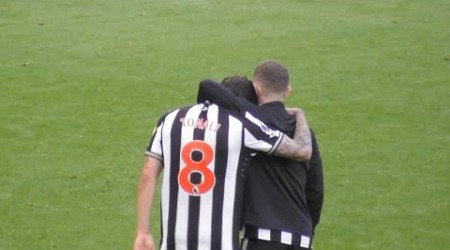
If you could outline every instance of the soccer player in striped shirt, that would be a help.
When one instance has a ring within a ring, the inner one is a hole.
[[[243,184],[249,162],[256,151],[301,160],[309,159],[311,152],[311,144],[303,143],[310,135],[303,112],[296,112],[297,124],[293,140],[279,131],[272,129],[257,119],[249,112],[242,114],[221,108],[207,102],[177,109],[162,116],[159,120],[146,150],[146,156],[138,186],[136,210],[136,236],[133,250],[156,249],[150,232],[149,217],[159,172],[164,171],[161,192],[161,231],[160,250],[237,250],[239,246],[239,230],[242,210]]]
[[[311,247],[314,230],[319,221],[323,202],[323,180],[322,165],[317,141],[311,129],[311,138],[313,146],[312,158],[304,162],[297,162],[261,154],[255,157],[249,170],[246,182],[244,205],[244,222],[245,226],[242,250],[303,250]],[[284,66],[274,61],[264,61],[256,67],[253,78],[254,82],[242,77],[232,77],[224,80],[223,84],[239,82],[244,85],[257,87],[259,106],[241,98],[237,98],[231,93],[218,84],[211,81],[205,81],[200,84],[198,101],[209,100],[221,106],[241,112],[249,111],[262,121],[288,134],[292,134],[295,121],[286,111],[283,103],[284,99],[290,91],[288,71]]]

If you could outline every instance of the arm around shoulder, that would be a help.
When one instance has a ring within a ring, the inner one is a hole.
[[[308,126],[306,120],[304,113],[301,109],[295,109],[288,109],[288,112],[295,116],[296,120],[296,124],[294,138],[292,139],[287,136],[284,136],[279,146],[275,152],[275,156],[276,155],[289,158],[294,160],[301,161],[306,161],[310,159],[312,154],[312,145],[311,134]]]

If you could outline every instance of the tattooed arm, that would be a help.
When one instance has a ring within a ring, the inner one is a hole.
[[[304,113],[301,109],[288,109],[289,113],[295,116],[296,120],[295,133],[293,139],[289,138],[288,136],[284,136],[280,144],[275,151],[274,154],[275,155],[288,158],[299,161],[306,161],[311,158],[312,150],[312,145],[311,134],[308,126],[306,120]]]

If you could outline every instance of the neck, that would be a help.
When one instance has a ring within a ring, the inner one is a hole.
[[[261,87],[262,85],[255,79],[253,79],[253,83],[256,93],[258,100],[258,104],[260,105],[271,102],[279,101],[284,103],[285,95],[283,94],[274,93],[269,91],[263,87]]]
[[[279,101],[280,102],[284,102],[284,98],[281,96],[276,95],[273,95],[269,96],[258,96],[258,104],[263,104],[271,102],[275,102]]]

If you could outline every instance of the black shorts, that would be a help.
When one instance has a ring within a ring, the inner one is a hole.
[[[298,246],[289,245],[278,242],[261,240],[252,238],[244,238],[241,243],[241,250],[309,250],[312,248],[305,248]]]

